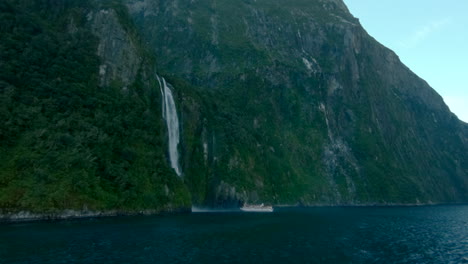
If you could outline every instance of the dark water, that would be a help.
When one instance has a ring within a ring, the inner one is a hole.
[[[0,224],[0,263],[468,263],[468,206],[437,206],[433,207],[381,208],[323,208],[278,210],[272,214],[238,213],[202,213],[183,215],[148,217],[129,217],[43,223]]]

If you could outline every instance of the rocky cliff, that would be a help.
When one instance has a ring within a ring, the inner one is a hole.
[[[460,201],[467,199],[467,136],[463,129],[467,126],[453,115],[436,92],[401,63],[396,55],[369,36],[341,1],[266,1],[129,1],[125,2],[139,30],[156,56],[158,66],[164,74],[188,83],[189,89],[196,90],[207,101],[200,102],[188,95],[180,85],[179,101],[185,127],[184,154],[186,179],[196,203],[260,199],[276,203],[397,203]],[[209,146],[208,160],[204,163],[194,157],[202,155],[203,145]],[[200,192],[200,176],[208,186],[207,191]],[[204,167],[199,172],[191,171],[201,163]]]
[[[37,94],[37,87],[2,74],[2,100],[10,104],[1,112],[9,122],[23,122],[16,131],[2,126],[2,160],[8,161],[2,165],[0,187],[8,193],[0,197],[0,208],[48,208],[77,209],[85,205],[98,209],[130,209],[177,208],[190,203],[203,206],[228,207],[244,203],[301,204],[305,205],[431,203],[468,202],[468,127],[452,114],[436,92],[399,61],[398,56],[369,36],[340,0],[255,0],[223,1],[201,0],[137,0],[73,2],[53,14],[57,4],[36,0],[36,4],[52,4],[51,13],[37,15],[44,25],[60,18],[60,27],[40,31],[42,35],[52,35],[54,45],[61,45],[66,37],[73,39],[76,34],[88,34],[87,58],[94,64],[77,59],[64,66],[88,65],[87,81],[68,80],[83,89],[67,90],[67,97],[84,97],[84,101],[66,101],[75,111],[59,109],[60,117],[53,114],[43,116],[45,102],[65,100],[60,94],[56,97]],[[178,154],[182,173],[179,178],[172,169],[168,146],[168,128],[162,119],[167,98],[161,83],[162,77],[169,82],[178,116],[180,132]],[[63,127],[54,139],[44,139],[40,131],[57,131],[57,126],[45,125],[65,119],[71,122],[83,115],[88,125]],[[35,14],[34,9],[17,9],[21,2],[9,0],[2,7],[2,14],[19,19],[23,14]],[[61,187],[64,191],[73,190],[73,195],[49,195],[46,191],[34,194],[28,189],[37,184]],[[43,166],[61,159],[48,157],[55,151],[59,156],[66,152],[71,160],[62,161],[63,166]],[[64,168],[80,179],[73,180],[89,187],[75,189],[67,184],[71,177],[63,174]],[[19,114],[17,100],[33,115],[27,118]],[[13,91],[27,90],[32,95],[27,98],[18,97]],[[41,83],[49,83],[64,74],[58,71],[58,77],[46,75]],[[88,153],[75,162],[73,154],[84,150]],[[35,150],[26,160],[22,155],[27,147]],[[89,167],[69,166],[83,161]],[[61,174],[52,180],[42,174]],[[17,32],[11,29],[10,38],[15,40]],[[38,116],[44,119],[43,123],[32,122]],[[50,203],[36,203],[44,196]],[[74,200],[69,204],[59,204],[64,199]],[[8,54],[8,47],[3,46],[2,55]],[[98,120],[106,120],[106,125],[100,125]]]

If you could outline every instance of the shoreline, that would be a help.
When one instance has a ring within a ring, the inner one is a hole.
[[[32,222],[46,222],[74,220],[111,217],[134,216],[154,216],[172,214],[197,213],[203,213],[203,211],[212,212],[234,212],[234,210],[228,208],[217,210],[213,208],[203,208],[204,210],[194,212],[192,208],[186,208],[159,210],[122,211],[120,210],[98,211],[90,211],[68,210],[50,213],[33,213],[29,211],[9,212],[4,214],[0,209],[0,224]],[[283,204],[273,205],[273,208],[285,209],[290,208],[358,208],[374,207],[379,208],[406,207],[446,206],[453,206],[468,205],[468,203],[429,203],[425,204],[419,203],[408,204],[396,203],[392,203],[380,204],[377,203],[373,204],[316,204],[312,205],[288,204]]]
[[[191,212],[189,208],[181,208],[179,209],[153,210],[127,211],[119,210],[97,211],[64,210],[51,213],[35,213],[28,211],[24,211],[4,213],[0,212],[0,224],[32,222],[39,222],[43,221],[47,222],[73,220],[97,218],[116,217],[129,216],[154,216],[159,215],[189,213]]]

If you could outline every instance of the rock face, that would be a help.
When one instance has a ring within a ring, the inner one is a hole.
[[[179,86],[181,107],[184,111],[185,140],[183,146],[185,156],[186,182],[191,189],[195,202],[219,204],[220,197],[248,199],[244,194],[256,190],[263,200],[274,203],[320,203],[341,204],[404,203],[466,201],[468,197],[468,157],[466,126],[453,115],[436,92],[401,63],[396,55],[369,36],[340,0],[290,1],[286,4],[281,1],[151,1],[126,0],[127,7],[141,33],[158,59],[158,67],[174,79],[184,81],[189,88]],[[209,160],[206,166],[200,161],[207,144]],[[195,90],[204,101],[187,94],[186,89]],[[220,189],[224,190],[227,184],[233,187],[223,195],[218,195]],[[193,166],[199,169],[189,174]]]
[[[244,203],[267,203],[279,205],[404,204],[468,202],[468,126],[451,113],[438,94],[404,65],[394,53],[369,36],[340,0],[250,0],[228,1],[198,0],[161,0],[75,1],[57,5],[48,1],[19,2],[8,0],[0,5],[0,10],[7,21],[0,51],[8,67],[0,65],[1,107],[0,116],[7,121],[0,132],[0,157],[4,162],[0,167],[0,210],[13,215],[21,211],[32,211],[38,215],[45,211],[60,215],[57,209],[130,212],[175,210],[193,205],[219,207],[237,207]],[[171,166],[160,81],[164,78],[170,85],[179,123],[178,158],[182,173],[180,179]],[[26,23],[14,23],[24,17],[32,17],[39,21],[36,28]],[[40,16],[32,16],[37,10],[49,10]],[[34,83],[24,82],[24,76],[30,76]],[[29,45],[15,45],[19,38]],[[14,54],[15,50],[35,60]],[[24,27],[23,31],[13,28],[17,24]]]
[[[102,64],[99,67],[100,86],[109,86],[112,82],[116,82],[125,87],[129,86],[136,80],[137,72],[141,65],[142,60],[138,53],[137,48],[130,36],[119,22],[118,17],[114,9],[109,8],[92,11],[86,16],[90,23],[94,34],[99,37],[99,41],[97,54],[101,59]]]

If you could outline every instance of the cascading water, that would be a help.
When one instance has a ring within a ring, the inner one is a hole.
[[[174,101],[172,92],[164,78],[157,77],[160,85],[161,93],[163,97],[163,104],[162,108],[163,112],[163,118],[165,119],[168,131],[169,139],[169,155],[171,166],[175,171],[178,176],[181,176],[181,169],[179,165],[179,159],[178,146],[180,137],[179,130],[179,124],[176,107]]]
[[[158,81],[161,95],[162,101],[162,111],[163,117],[165,120],[165,99],[163,89],[163,87],[159,76],[156,76]]]

